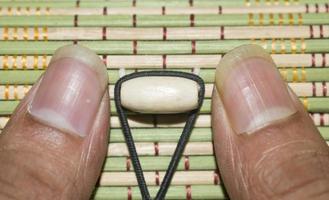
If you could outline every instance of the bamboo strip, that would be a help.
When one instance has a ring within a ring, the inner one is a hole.
[[[203,199],[201,200],[209,199],[213,199],[220,200],[229,198],[225,194],[223,187],[216,185],[210,186],[212,185],[194,185],[190,186],[174,186],[170,187],[166,195],[166,199],[170,200],[185,199]],[[140,192],[138,187],[97,187],[93,197],[94,200],[101,200],[128,199],[141,200]],[[155,196],[159,188],[160,187],[150,186],[149,189],[151,196]]]
[[[309,112],[321,112],[319,113],[325,112],[323,113],[329,112],[329,98],[321,97],[315,97],[317,98],[309,97],[301,97],[300,99],[301,101]],[[11,114],[16,107],[18,105],[19,101],[2,101],[0,105],[0,115],[7,115]],[[166,125],[163,126],[177,126],[177,124],[175,123],[171,123],[177,121],[177,118],[173,117],[168,117],[170,118],[159,118],[156,120],[160,123],[158,125],[160,126],[162,122]],[[211,100],[209,99],[205,99],[201,108],[200,111],[201,114],[207,114],[211,112]],[[110,101],[111,108],[111,112],[112,116],[117,114],[115,105],[113,100]]]
[[[171,186],[184,185],[219,185],[219,176],[217,172],[211,171],[179,171],[174,174],[171,184]],[[100,177],[100,181],[99,182],[100,186],[138,186],[137,180],[134,172],[103,172]],[[159,186],[163,179],[165,172],[163,171],[156,171],[152,172],[145,172],[144,174],[145,180],[147,185],[152,186]]]
[[[266,13],[267,14],[260,13],[258,14],[237,14],[213,15],[209,14],[183,15],[70,15],[59,15],[27,16],[1,16],[0,26],[14,27],[17,26],[44,26],[55,27],[90,26],[129,27],[161,27],[165,26],[169,27],[200,26],[238,26],[261,25],[315,25],[328,24],[329,13],[276,13],[272,14]]]
[[[160,143],[155,142],[153,143],[147,143],[143,142],[145,143],[135,143],[136,149],[139,156],[161,156],[172,155],[174,152],[177,145],[177,143],[160,142]],[[184,152],[184,155],[213,155],[213,146],[212,142],[191,142],[186,145]],[[107,156],[129,156],[129,153],[127,148],[126,143],[112,143],[112,142],[109,144]]]
[[[329,68],[284,68],[279,70],[284,80],[288,82],[325,82],[329,81]],[[36,80],[40,77],[44,70],[0,70],[0,78],[1,76],[0,83],[2,85],[21,85],[34,84]],[[172,69],[175,71],[193,72],[198,75],[207,83],[213,83],[214,81],[215,69],[201,69],[203,70],[195,69]],[[110,84],[114,84],[122,75],[133,73],[137,70],[127,70],[123,69],[121,70],[108,70],[109,82]],[[145,71],[145,69],[137,71]],[[326,93],[323,94],[326,96]]]
[[[145,8],[146,7],[109,7],[107,6],[95,8],[89,8],[73,7],[67,8],[45,7],[37,7],[33,8],[29,7],[1,7],[0,15],[5,16],[6,15],[10,16],[33,15],[105,15],[125,15],[129,14],[144,15],[161,15],[168,14],[166,15],[185,14],[237,14],[252,13],[256,14],[261,13],[265,14],[266,13],[324,13],[328,12],[328,4],[317,4],[311,2],[310,4],[300,5],[293,5],[289,6],[283,5],[274,5],[270,7],[265,5],[261,5],[256,7],[250,7],[246,10],[245,6],[234,7],[220,6],[222,5],[207,7],[173,7],[161,6]]]
[[[257,44],[263,47],[268,53],[277,54],[314,53],[325,53],[329,51],[329,39],[293,39],[275,40],[270,39],[268,40],[216,40],[166,41],[119,41],[81,41],[80,44],[90,48],[99,54],[130,55],[148,55],[171,54],[223,54],[238,46],[245,44]],[[73,42],[65,41],[0,41],[0,54],[6,55],[10,54],[17,55],[27,54],[38,55],[43,55],[52,54],[58,48],[64,45],[70,44]]]
[[[108,69],[113,69],[124,68],[128,69],[158,68],[195,68],[193,67],[202,68],[216,68],[222,56],[220,54],[216,55],[109,55],[99,56],[106,62]],[[272,54],[272,58],[277,65],[284,68],[292,66],[295,67],[326,67],[329,62],[329,56],[326,52],[321,54],[314,53],[310,54]],[[47,67],[52,56],[42,55],[36,55],[32,56],[26,55],[0,55],[0,69],[43,69]]]
[[[329,82],[314,82],[310,83],[309,82],[305,83],[288,83],[288,84],[292,90],[293,91],[294,91],[297,96],[302,97],[326,97],[328,95],[328,90],[327,86],[329,86]],[[20,100],[24,98],[27,92],[31,89],[31,85],[0,85],[0,103],[2,99],[3,100]],[[213,89],[213,84],[206,84],[205,87],[205,98],[211,98]],[[109,85],[109,90],[110,98],[113,99],[114,97],[114,85]]]
[[[182,127],[178,128],[136,128],[132,128],[132,132],[135,142],[177,142],[180,135],[181,135],[183,125]],[[210,125],[206,128],[201,128],[197,127],[193,129],[191,136],[189,140],[191,142],[212,142],[212,133]],[[110,139],[109,139],[111,143],[121,142],[125,142],[125,140],[121,129],[117,128],[112,128],[110,134]],[[319,132],[325,140],[329,141],[329,127],[317,127]],[[328,114],[326,114],[327,120],[328,118]]]
[[[2,5],[4,7],[30,7],[32,8],[37,7],[42,8],[46,7],[55,8],[71,7],[92,8],[97,8],[106,6],[115,8],[118,7],[157,7],[161,6],[172,7],[201,7],[224,6],[232,7],[243,6],[249,8],[253,7],[266,6],[276,6],[280,5],[287,6],[291,6],[307,4],[323,4],[328,2],[325,0],[312,0],[314,1],[306,0],[243,0],[237,0],[233,1],[227,0],[223,0],[219,1],[215,0],[170,0],[163,1],[153,0],[125,0],[115,1],[101,0],[96,2],[88,0],[82,0],[78,3],[75,1],[68,1],[70,0],[62,1],[28,1],[28,2],[20,0],[18,1],[3,0]]]
[[[50,40],[133,40],[192,40],[233,39],[256,39],[279,38],[277,42],[281,42],[283,38],[325,38],[329,37],[329,25],[311,25],[309,26],[252,26],[247,28],[242,26],[240,27],[226,27],[222,26],[218,27],[183,27],[139,28],[127,28],[105,27],[0,27],[0,40],[31,40],[35,41]]]
[[[214,171],[217,167],[216,166],[216,162],[213,155],[209,156],[187,156],[180,160],[177,169],[178,171],[189,170],[193,171],[200,170],[210,170]],[[144,171],[154,171],[156,170],[163,171],[167,169],[171,156],[140,156],[140,161]],[[104,172],[111,171],[113,172],[118,171],[124,172],[127,171],[133,171],[133,167],[129,157],[107,157],[105,161],[103,169]]]

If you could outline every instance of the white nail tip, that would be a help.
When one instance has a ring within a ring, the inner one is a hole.
[[[34,118],[34,119],[52,127],[68,133],[70,133],[74,135],[78,135],[82,137],[86,136],[84,135],[78,131],[69,123],[67,121],[65,118],[54,111],[47,109],[36,110],[30,111],[32,110],[30,106],[28,109],[29,114]]]
[[[254,116],[253,118],[246,129],[245,133],[250,134],[254,133],[258,130],[266,127],[274,123],[287,118],[297,112],[295,110],[285,107],[272,107],[274,108],[266,109],[265,111]]]

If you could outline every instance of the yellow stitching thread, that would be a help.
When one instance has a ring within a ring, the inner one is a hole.
[[[280,73],[282,77],[286,82],[287,80],[287,71],[285,67],[281,69],[280,68]]]
[[[270,0],[266,0],[265,2],[267,6],[270,6],[271,5],[271,1]]]
[[[27,68],[27,56],[25,55],[23,55],[21,59],[22,59],[22,68],[25,69]]]
[[[285,5],[287,6],[291,5],[290,4],[289,0],[285,0]]]
[[[309,105],[308,100],[307,96],[306,98],[305,96],[303,99],[303,104],[305,109],[308,110]]]
[[[253,13],[249,13],[248,16],[248,25],[250,26],[254,25]]]
[[[17,100],[18,100],[18,94],[17,89],[17,85],[14,85],[14,99]]]
[[[292,13],[288,13],[289,21],[289,25],[294,25],[294,18]]]
[[[28,40],[29,39],[28,34],[28,29],[29,28],[25,27],[23,29],[23,38],[24,40]]]
[[[30,7],[26,7],[27,14],[30,15]]]
[[[21,15],[21,7],[17,7],[16,9],[17,13],[17,15]]]
[[[36,69],[38,68],[38,56],[36,55],[35,54],[33,64],[33,68]]]
[[[48,27],[43,27],[43,38],[46,42],[48,39]]]
[[[7,8],[8,15],[12,15],[12,8],[10,7]]]
[[[272,54],[276,54],[276,39],[274,38],[272,38],[271,45],[271,52]]]
[[[283,25],[283,14],[281,13],[279,13],[279,25]]]
[[[294,54],[296,53],[296,40],[293,38],[291,38],[291,53]]]
[[[50,13],[50,8],[48,7],[46,7],[46,15],[49,15]]]
[[[274,25],[274,17],[273,13],[270,13],[269,16],[269,21],[270,25]]]
[[[303,65],[302,68],[302,74],[301,72],[302,76],[301,80],[302,78],[302,82],[306,82],[307,78],[306,70],[305,69]]]
[[[303,24],[303,18],[301,13],[298,13],[298,24],[301,25]]]
[[[293,71],[292,75],[293,73],[292,81],[294,82],[298,82],[299,80],[298,72],[297,71],[296,67],[293,67]]]
[[[306,49],[306,45],[305,40],[304,38],[301,38],[301,53],[303,53],[304,54]]]
[[[284,39],[281,39],[281,49],[280,53],[283,54],[287,53],[286,52],[285,41]]]
[[[38,27],[34,27],[34,40],[38,40],[39,38],[39,32]]]
[[[274,4],[277,5],[279,4],[279,1],[278,0],[274,0]]]
[[[9,99],[9,85],[6,85],[5,88],[4,95],[4,99],[7,100]]]
[[[3,27],[3,38],[4,40],[8,40],[8,27]]]
[[[3,69],[7,70],[8,68],[8,55],[4,55],[3,58]]]
[[[43,69],[46,69],[47,65],[47,56],[45,55],[43,55],[42,60],[42,65]]]
[[[255,5],[258,6],[259,6],[259,0],[255,0]]]
[[[16,40],[18,39],[17,28],[18,27],[14,27],[13,32],[13,39]]]
[[[249,0],[245,0],[245,6],[250,7],[251,4]]]
[[[12,57],[12,61],[13,59],[12,64],[12,68],[15,69],[17,68],[17,56],[15,55],[13,56]]]
[[[259,13],[259,25],[263,25],[264,18],[264,14],[263,13]]]
[[[43,40],[47,41],[48,39],[48,28],[47,27],[43,27]]]
[[[36,7],[36,15],[40,15],[41,14],[40,9],[40,7]]]

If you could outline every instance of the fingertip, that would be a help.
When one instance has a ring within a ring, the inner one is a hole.
[[[241,134],[245,133],[252,134],[258,130],[290,116],[294,114],[296,110],[286,88],[286,85],[282,78],[269,54],[259,46],[255,45],[243,45],[231,51],[223,57],[216,71],[216,86],[224,105],[231,124],[236,133]]]
[[[108,140],[109,118],[109,110],[108,79],[106,68],[97,55],[84,47],[69,45],[58,50],[42,78],[34,85],[18,106],[1,134],[0,146],[4,148],[0,152],[0,162],[5,164],[0,166],[1,171],[0,176],[1,180],[13,182],[9,187],[20,192],[12,195],[19,199],[35,199],[35,194],[39,194],[40,199],[51,199],[55,196],[70,199],[88,199],[97,180],[106,154]],[[0,199],[2,193],[0,186]],[[4,182],[0,181],[0,185]]]
[[[273,61],[269,59],[269,55],[264,56],[261,47],[243,46],[232,51],[224,57],[216,72],[216,88],[213,93],[212,100],[212,126],[214,137],[215,153],[225,185],[231,198],[238,199],[270,199],[276,196],[280,196],[285,198],[298,199],[302,197],[312,197],[316,193],[327,194],[323,192],[329,187],[313,187],[312,184],[317,185],[329,182],[327,177],[323,178],[328,170],[323,168],[329,161],[329,154],[328,147],[321,137],[305,109],[293,92],[288,89],[287,85],[282,79]]]
[[[57,49],[54,53],[50,62],[51,65],[51,63],[64,58],[70,58],[76,60],[77,60],[83,63],[88,67],[89,67],[93,70],[95,70],[97,74],[102,85],[106,85],[108,84],[108,80],[107,69],[105,65],[98,55],[93,51],[90,49],[79,44],[70,44],[61,47]]]
[[[39,86],[36,90],[35,94],[27,110],[35,120],[46,125],[77,136],[84,137],[88,134],[94,122],[94,119],[99,109],[100,103],[108,84],[108,78],[105,66],[97,55],[87,48],[77,45],[68,45],[58,49],[55,53],[48,68],[42,78]]]

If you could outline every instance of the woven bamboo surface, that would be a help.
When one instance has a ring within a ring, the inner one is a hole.
[[[54,50],[63,45],[73,43],[82,44],[96,51],[106,64],[110,81],[109,88],[111,99],[111,127],[108,153],[102,173],[92,199],[141,199],[113,101],[114,84],[122,75],[150,69],[186,71],[200,75],[206,83],[206,97],[190,139],[168,192],[166,199],[227,199],[219,175],[214,158],[210,121],[210,104],[216,66],[224,54],[236,46],[251,43],[258,44],[271,53],[283,77],[305,106],[322,136],[329,142],[329,2],[325,0],[192,0],[98,0],[94,1],[88,0],[24,1],[0,0],[0,133],[15,108],[47,66]],[[184,123],[185,115],[178,115],[173,117],[136,115],[130,115],[129,120],[145,175],[151,194],[155,194],[163,177]]]

